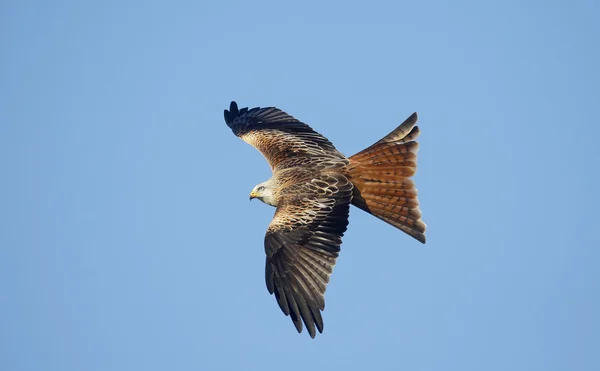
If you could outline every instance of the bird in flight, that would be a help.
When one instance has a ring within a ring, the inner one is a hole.
[[[426,226],[422,220],[415,185],[410,178],[416,173],[419,129],[417,125],[417,112],[411,115],[392,132],[371,146],[348,158],[336,150],[330,141],[307,125],[275,107],[238,109],[236,102],[231,102],[229,110],[224,111],[225,121],[234,134],[260,151],[269,163],[273,174],[270,179],[255,186],[250,195],[250,199],[256,198],[276,208],[273,219],[268,227],[264,242],[266,256],[265,279],[269,293],[274,294],[283,313],[290,317],[298,332],[302,332],[303,322],[312,338],[323,331],[323,319],[321,313],[325,307],[324,294],[338,256],[343,235],[347,228],[350,205],[356,206],[424,243]]]

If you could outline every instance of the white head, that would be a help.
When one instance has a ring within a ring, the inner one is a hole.
[[[256,198],[269,205],[274,206],[278,206],[274,194],[274,187],[270,180],[256,185],[250,194],[250,200]]]

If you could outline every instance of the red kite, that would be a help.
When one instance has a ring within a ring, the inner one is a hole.
[[[419,129],[416,125],[417,117],[415,112],[392,132],[371,146],[349,158],[338,152],[331,142],[310,127],[277,108],[239,108],[235,102],[231,102],[230,109],[224,111],[225,121],[234,134],[259,150],[270,164],[273,174],[270,179],[254,187],[250,196],[277,208],[265,236],[266,267],[265,278],[269,293],[274,294],[283,313],[290,316],[298,332],[302,332],[302,321],[313,339],[316,334],[315,327],[322,334],[323,322],[321,314],[325,307],[324,294],[339,253],[343,235],[347,228],[349,211],[351,204],[386,222],[425,244],[426,225],[422,220],[415,186],[410,178],[416,173]]]

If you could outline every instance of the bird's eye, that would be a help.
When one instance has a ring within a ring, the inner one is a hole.
[[[263,186],[259,186],[257,190],[259,191],[263,191],[265,187]]]

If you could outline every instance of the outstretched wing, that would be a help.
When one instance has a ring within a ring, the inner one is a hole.
[[[330,141],[307,125],[301,122],[290,115],[274,107],[250,109],[246,108],[238,109],[236,102],[231,102],[230,109],[224,111],[225,122],[232,130],[234,134],[259,150],[265,157],[273,170],[278,167],[284,167],[285,161],[295,157],[324,157],[340,159],[346,158],[338,152]]]
[[[308,181],[292,185],[282,191],[279,205],[265,237],[266,267],[265,277],[268,291],[276,296],[277,301],[284,314],[290,316],[298,332],[302,332],[303,321],[311,337],[316,336],[315,325],[318,332],[323,332],[323,321],[320,311],[324,310],[325,305],[324,296],[325,290],[340,250],[341,238],[346,230],[348,223],[349,206],[351,202],[353,185],[347,178],[340,174],[331,174],[323,173]]]

